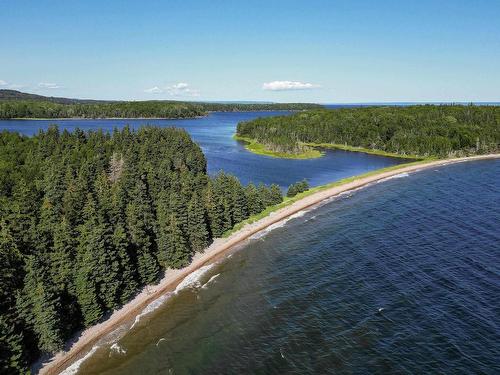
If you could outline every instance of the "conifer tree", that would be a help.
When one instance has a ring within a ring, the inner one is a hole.
[[[75,284],[78,303],[82,313],[85,326],[89,326],[99,321],[104,314],[104,311],[99,297],[99,293],[95,277],[94,270],[96,267],[95,260],[90,252],[85,252],[79,255],[78,263],[76,274]]]
[[[27,257],[26,268],[26,275],[24,281],[24,286],[21,299],[22,313],[30,324],[38,339],[38,345],[41,350],[50,353],[60,350],[63,346],[65,337],[65,328],[62,322],[63,315],[60,299],[56,289],[50,282],[50,276],[45,257],[41,255],[36,257],[32,256]]]
[[[59,221],[59,217],[55,207],[46,196],[43,200],[40,210],[40,219],[38,224],[36,227],[32,227],[32,235],[34,242],[34,244],[38,252],[48,252],[53,244],[53,233],[56,226]]]
[[[13,199],[10,205],[9,225],[12,238],[21,253],[27,253],[33,249],[34,240],[32,235],[36,232],[35,228],[37,219],[36,214],[38,210],[38,195],[34,188],[23,179],[21,179],[14,189],[13,194]]]
[[[129,245],[125,229],[121,223],[118,223],[114,230],[112,242],[120,263],[121,284],[119,288],[119,301],[122,305],[127,302],[136,294],[138,287],[134,265],[129,254]]]
[[[222,233],[224,233],[232,228],[233,224],[232,218],[233,216],[233,208],[231,204],[230,197],[225,197],[224,193],[220,193],[222,194],[219,197],[219,205],[223,208],[222,223]]]
[[[258,187],[258,193],[260,197],[260,199],[262,203],[262,210],[266,207],[271,205],[273,204],[272,199],[269,188],[263,184],[261,182]]]
[[[54,239],[53,248],[50,254],[51,266],[51,279],[60,290],[67,290],[74,294],[74,290],[73,277],[75,257],[77,243],[76,240],[76,233],[72,230],[66,217],[63,217],[61,221],[54,229]]]
[[[0,262],[1,266],[0,279],[0,314],[9,312],[15,306],[15,300],[16,290],[21,288],[23,275],[22,269],[23,265],[23,258],[16,245],[10,230],[5,220],[0,219]]]
[[[224,207],[220,205],[220,201],[215,194],[213,184],[210,180],[208,187],[205,192],[205,204],[207,211],[209,222],[209,226],[212,237],[219,237],[224,233],[223,226]]]
[[[281,203],[283,200],[283,196],[280,187],[276,184],[272,184],[270,187],[270,194],[269,192],[270,198],[270,205],[275,205]]]
[[[159,272],[155,247],[154,230],[155,232],[155,219],[152,205],[149,198],[146,185],[142,180],[138,180],[132,195],[132,200],[127,207],[127,224],[136,255],[140,280],[143,285],[152,283],[157,279]]]
[[[261,212],[263,208],[263,204],[260,196],[257,189],[254,184],[250,184],[246,186],[245,191],[247,201],[248,209],[250,214],[253,215],[257,214]]]
[[[62,206],[64,215],[70,226],[75,227],[78,225],[82,224],[82,216],[81,214],[85,205],[88,191],[88,187],[83,173],[78,175],[78,177],[74,176],[72,171],[68,167],[65,177],[66,190],[65,191],[62,199],[63,201]]]
[[[24,353],[23,334],[17,330],[16,324],[8,319],[6,315],[0,314],[0,373],[4,374],[27,373],[26,357]]]
[[[14,240],[6,223],[4,220],[0,220],[0,263],[2,267],[0,274],[0,373],[9,373],[22,372],[26,370],[26,357],[24,353],[24,346],[22,328],[23,328],[16,310],[16,297],[17,292],[22,286],[22,257],[15,244]]]
[[[169,201],[170,195],[167,190],[164,190],[159,193],[158,197],[157,208],[157,233],[156,238],[158,251],[158,255],[157,255],[159,263],[162,267],[167,268],[169,267],[170,237],[170,221],[171,215],[170,206],[171,206]]]
[[[188,206],[188,221],[189,225],[188,229],[190,246],[193,251],[196,252],[204,250],[208,246],[209,240],[209,235],[206,220],[205,214],[205,210],[201,199],[199,195],[195,192],[192,197],[190,202]]]
[[[84,212],[84,223],[80,228],[75,284],[77,297],[86,326],[90,325],[96,322],[103,316],[104,310],[102,299],[100,295],[99,285],[102,281],[103,275],[103,271],[102,267],[105,250],[104,249],[106,239],[101,237],[102,233],[97,214],[97,209],[92,195],[89,192]]]
[[[170,200],[169,198],[170,206],[170,212],[175,215],[177,224],[178,224],[182,232],[185,234],[188,232],[188,216],[187,203],[185,199],[186,193],[174,190],[172,190],[170,194]]]
[[[187,244],[181,229],[180,225],[177,220],[176,216],[173,213],[170,218],[170,223],[168,232],[169,234],[169,250],[166,257],[166,262],[170,267],[175,268],[180,268],[188,264],[191,258],[192,254]]]
[[[242,221],[248,218],[248,205],[244,189],[238,180],[238,179],[231,175],[230,182],[231,189],[230,194],[231,194],[230,198],[232,201],[233,212],[232,213],[232,223],[233,225]]]
[[[116,226],[119,222],[124,227],[125,227],[126,220],[127,194],[125,189],[124,178],[120,178],[118,181],[114,182],[111,188],[111,200],[112,200],[110,212],[110,219],[112,224]]]

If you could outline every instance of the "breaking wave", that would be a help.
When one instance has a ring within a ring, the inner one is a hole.
[[[396,174],[396,175],[381,179],[376,182],[379,183],[384,182],[389,180],[401,178],[407,177],[410,175],[406,172],[402,172],[404,173]]]
[[[220,273],[219,273],[215,275],[210,278],[210,279],[201,287],[205,289],[208,285],[212,283],[216,278],[220,276]]]
[[[163,295],[156,299],[145,307],[140,314],[137,315],[133,323],[130,328],[131,329],[140,321],[142,317],[150,313],[160,307],[166,300],[170,298],[171,294],[172,293],[168,293],[164,295]]]
[[[99,348],[99,346],[94,346],[85,356],[76,361],[70,366],[60,373],[60,375],[72,375],[77,374],[78,371],[82,363],[94,354]]]
[[[175,294],[184,289],[189,288],[198,288],[202,286],[200,280],[202,276],[214,267],[215,263],[213,263],[208,265],[201,267],[193,272],[186,276],[180,284],[175,288]]]
[[[249,239],[253,240],[262,238],[263,237],[270,232],[275,229],[283,227],[289,221],[303,216],[312,209],[304,209],[281,220],[275,223],[260,231],[249,237]]]
[[[117,343],[114,343],[110,348],[110,354],[113,353],[120,354],[120,355],[128,353],[127,352],[127,350],[122,347]]]
[[[146,315],[150,313],[158,308],[167,300],[174,294],[176,294],[180,291],[187,288],[198,288],[202,286],[200,281],[201,277],[213,267],[215,263],[208,265],[204,266],[194,271],[185,277],[182,282],[178,285],[173,293],[168,293],[159,297],[152,302],[143,309],[141,313],[137,315],[130,329],[134,328],[139,321]]]

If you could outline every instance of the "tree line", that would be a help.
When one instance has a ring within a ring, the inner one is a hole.
[[[300,110],[320,107],[313,104],[289,103],[258,103],[252,104],[232,103],[228,104],[167,101],[130,101],[108,102],[74,102],[64,103],[40,100],[0,100],[0,119],[25,118],[192,118],[205,115],[212,111],[248,111],[271,110]]]
[[[102,131],[61,131],[56,127],[52,127],[30,138],[8,131],[0,133],[0,271],[0,373],[26,372],[31,362],[41,354],[59,351],[72,334],[99,321],[109,312],[118,308],[135,296],[142,287],[157,281],[165,268],[179,268],[188,264],[196,252],[203,251],[213,240],[246,218],[282,201],[282,194],[278,186],[253,185],[243,186],[236,177],[222,173],[212,178],[207,175],[205,158],[201,150],[183,129],[144,127],[135,132],[127,127],[109,134]]]
[[[500,142],[500,106],[450,105],[418,105],[403,107],[366,107],[329,110],[324,109],[305,111],[289,116],[280,116],[256,119],[238,124],[237,135],[254,139],[272,151],[294,153],[303,152],[308,145],[326,143],[360,147],[405,155],[448,157],[489,153],[498,151]]]

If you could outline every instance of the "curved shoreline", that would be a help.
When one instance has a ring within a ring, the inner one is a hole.
[[[245,142],[245,149],[255,154],[278,158],[291,159],[312,159],[319,158],[324,156],[324,149],[348,151],[353,152],[359,152],[374,155],[401,159],[416,160],[428,160],[432,159],[436,160],[436,158],[427,157],[415,155],[407,155],[388,152],[376,149],[371,149],[346,145],[329,143],[301,143],[302,145],[310,147],[310,150],[298,154],[272,151],[267,149],[265,145],[252,138],[241,136],[235,133],[232,138],[237,141]]]
[[[255,154],[277,158],[292,159],[312,159],[319,158],[324,156],[324,152],[320,151],[313,147],[311,150],[298,154],[292,154],[280,152],[277,152],[269,150],[262,144],[253,139],[241,136],[234,134],[232,138],[237,141],[244,142],[245,149]]]
[[[314,189],[301,195],[296,199],[291,199],[278,206],[264,217],[252,223],[248,222],[231,234],[226,238],[216,239],[213,244],[202,253],[196,255],[190,265],[180,270],[166,270],[164,278],[156,285],[146,287],[142,292],[103,322],[84,331],[69,351],[56,354],[48,363],[44,363],[39,372],[41,374],[58,374],[86,354],[102,337],[111,333],[119,326],[133,319],[149,304],[164,294],[172,290],[188,275],[199,268],[212,262],[255,234],[289,217],[298,212],[316,205],[327,199],[338,195],[399,174],[413,172],[434,167],[468,161],[492,159],[500,158],[500,154],[492,154],[469,157],[424,161],[408,164],[403,164],[346,179]]]

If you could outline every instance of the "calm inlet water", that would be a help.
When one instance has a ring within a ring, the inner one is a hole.
[[[192,275],[175,294],[154,311],[144,316],[117,343],[100,346],[80,367],[80,374],[241,374],[407,373],[500,374],[500,263],[500,160],[459,164],[391,179],[344,196],[293,219],[263,236],[250,240],[248,244],[200,275]]]
[[[343,151],[328,151],[324,158],[308,160],[295,160],[279,159],[253,154],[245,150],[244,145],[232,139],[238,122],[250,120],[259,117],[288,114],[290,112],[216,112],[202,118],[191,119],[161,120],[6,120],[0,121],[0,131],[5,130],[15,131],[28,135],[36,134],[41,129],[46,129],[52,124],[57,123],[60,129],[73,130],[78,127],[84,130],[93,130],[101,128],[107,131],[112,131],[115,127],[120,128],[128,124],[133,128],[137,128],[145,124],[160,126],[175,126],[184,128],[201,147],[207,159],[209,173],[213,174],[221,170],[236,175],[245,185],[249,182],[277,183],[283,188],[306,177],[311,185],[319,185],[350,176],[404,162],[404,160]]]

